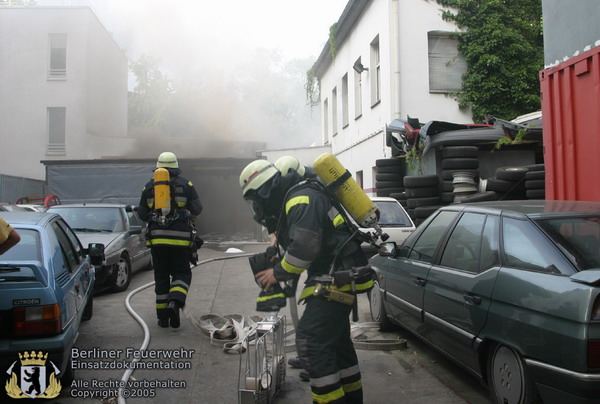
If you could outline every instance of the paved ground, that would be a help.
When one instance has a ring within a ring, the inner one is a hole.
[[[234,255],[225,253],[226,248],[235,247],[249,254],[264,251],[266,244],[241,243],[237,244],[218,243],[204,246],[200,252],[200,260],[206,262],[193,270],[194,276],[186,310],[180,329],[164,329],[157,326],[154,311],[154,294],[152,286],[142,290],[130,299],[132,307],[147,324],[151,335],[147,351],[156,355],[179,353],[185,357],[173,362],[184,369],[138,369],[129,377],[141,388],[130,388],[127,403],[238,403],[239,372],[241,355],[224,353],[221,342],[212,344],[209,338],[193,324],[200,316],[211,314],[223,315],[238,314],[246,317],[266,314],[256,312],[254,302],[259,290],[254,281],[246,258],[213,260]],[[405,403],[489,403],[486,391],[471,377],[410,337],[400,332],[380,334],[371,322],[366,295],[360,295],[360,323],[354,323],[356,335],[361,334],[369,338],[387,339],[408,338],[408,349],[387,351],[358,349],[366,403],[400,402]],[[79,358],[81,366],[99,365],[117,367],[132,361],[125,356],[141,347],[144,341],[144,333],[139,324],[127,313],[124,303],[127,293],[98,295],[95,299],[94,319],[83,325],[77,347],[81,356],[86,353],[97,356],[121,353],[119,359]],[[78,369],[74,385],[64,388],[60,397],[50,402],[61,403],[99,402],[115,403],[115,393],[125,371],[121,369]],[[274,403],[307,403],[311,402],[309,385],[298,378],[299,371],[286,366],[286,376]],[[151,271],[135,274],[128,292],[147,284],[153,280]],[[289,307],[278,314],[285,314],[288,330],[293,328]],[[171,387],[143,387],[152,383],[170,384]],[[84,394],[97,394],[95,398],[83,399]],[[159,362],[153,359],[142,359],[141,363]],[[293,334],[286,342],[293,343]],[[296,356],[293,351],[286,356]]]

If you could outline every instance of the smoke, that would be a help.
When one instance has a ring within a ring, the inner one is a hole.
[[[230,143],[247,142],[272,148],[283,148],[309,146],[321,141],[319,109],[306,106],[304,87],[306,71],[312,66],[328,37],[328,29],[340,16],[347,0],[326,0],[336,4],[327,22],[317,29],[315,13],[325,8],[319,0],[300,2],[265,0],[254,2],[235,0],[220,2],[183,0],[168,2],[153,0],[92,0],[92,5],[102,21],[131,60],[136,60],[143,54],[161,59],[160,68],[171,80],[175,93],[166,104],[168,120],[158,129],[132,130],[129,135],[140,139],[131,154],[143,154],[138,157],[154,157],[162,148],[156,144],[177,144],[173,139],[179,139],[181,150],[172,151],[201,157],[233,152],[223,145]]]

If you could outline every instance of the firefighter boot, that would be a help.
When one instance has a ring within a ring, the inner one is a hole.
[[[169,319],[170,326],[173,328],[179,328],[180,326],[180,315],[179,311],[180,307],[179,302],[175,301],[176,300],[171,300],[168,305]]]

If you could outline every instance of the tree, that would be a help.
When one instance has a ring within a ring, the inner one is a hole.
[[[540,95],[538,73],[543,67],[542,11],[541,0],[435,0],[439,4],[449,9],[443,11],[442,17],[447,21],[454,22],[463,32],[457,34],[459,42],[458,49],[465,59],[468,66],[463,78],[462,91],[455,94],[461,107],[471,107],[475,122],[481,122],[488,115],[504,119],[512,119],[519,115],[540,109]]]
[[[131,96],[128,103],[129,127],[159,127],[165,122],[165,113],[174,92],[170,81],[166,74],[162,73],[159,68],[160,59],[143,54],[138,60],[130,63],[130,69],[135,76],[137,83]]]

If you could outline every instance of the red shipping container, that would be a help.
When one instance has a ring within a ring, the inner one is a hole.
[[[573,200],[600,201],[600,47],[595,47],[554,67],[540,71],[540,80],[542,96],[542,110],[544,151],[546,198],[550,200]]]

